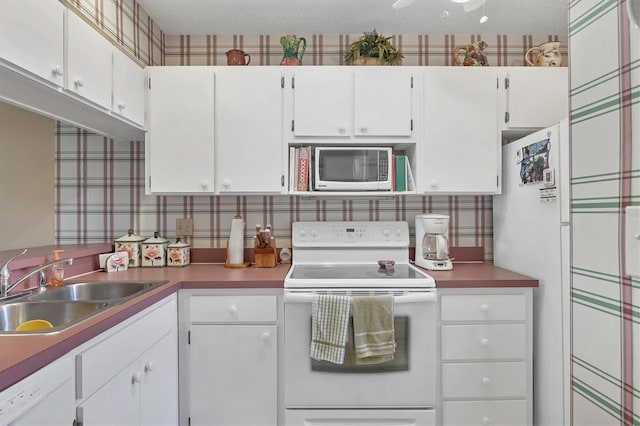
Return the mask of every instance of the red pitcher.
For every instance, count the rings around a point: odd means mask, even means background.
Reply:
[[[232,49],[226,52],[227,60],[227,65],[249,65],[250,61],[250,55],[241,50],[237,49]],[[246,57],[246,62],[244,61]]]

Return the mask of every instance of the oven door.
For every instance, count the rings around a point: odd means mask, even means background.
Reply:
[[[310,357],[311,317],[313,293],[285,293],[285,368],[285,408],[434,408],[436,401],[436,295],[433,290],[394,296],[394,309],[396,337],[396,353],[393,362],[370,366],[363,368],[348,362],[338,365],[314,360]],[[348,347],[351,342],[353,334],[349,333]]]

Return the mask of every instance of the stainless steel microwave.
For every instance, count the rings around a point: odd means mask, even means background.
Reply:
[[[392,147],[315,147],[314,154],[314,164],[313,187],[315,191],[392,191]]]

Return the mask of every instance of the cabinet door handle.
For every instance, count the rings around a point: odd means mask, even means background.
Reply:
[[[84,86],[84,79],[83,81],[82,77],[79,77],[74,80],[74,85],[79,88]]]
[[[486,377],[482,377],[481,382],[485,385],[491,384],[490,383],[490,378],[485,376]]]
[[[119,102],[121,103],[117,103],[119,104],[117,105],[120,110],[124,110],[126,107],[126,106],[125,102]]]
[[[489,340],[487,338],[483,338],[480,340],[480,344],[485,347],[487,347],[489,344]]]
[[[139,383],[141,382],[142,378],[141,372],[137,371],[132,375],[131,380],[131,382],[132,384]]]
[[[207,191],[209,186],[209,184],[208,180],[203,180],[200,185],[202,191]]]
[[[368,130],[367,126],[363,125],[360,127],[360,131],[362,134],[366,134]]]
[[[344,127],[339,127],[338,130],[339,134],[345,134],[346,132],[346,128]]]
[[[62,76],[63,74],[63,70],[62,66],[58,65],[55,65],[52,70],[53,74],[57,75],[58,76]]]
[[[144,367],[145,373],[149,373],[149,372],[153,371],[154,367],[154,363],[151,361],[150,361],[144,364],[146,365]]]
[[[490,418],[485,416],[483,416],[482,419],[482,424],[485,425],[489,425],[490,423]]]
[[[270,338],[271,337],[269,332],[264,332],[261,336],[262,340],[264,341],[268,341]]]

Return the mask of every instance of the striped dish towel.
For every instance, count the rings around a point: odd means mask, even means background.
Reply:
[[[312,325],[311,348],[311,357],[316,360],[327,361],[337,364],[342,364],[344,361],[346,340],[351,306],[351,296],[342,296],[319,294],[315,294],[312,303]]]
[[[356,356],[356,364],[377,364],[393,360],[396,348],[394,324],[394,300],[392,294],[383,296],[353,296],[353,318],[354,340]]]

